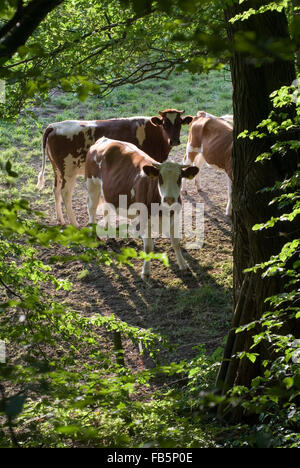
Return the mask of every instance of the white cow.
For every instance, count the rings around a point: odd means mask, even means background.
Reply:
[[[188,141],[186,149],[186,154],[183,160],[184,164],[192,164],[200,169],[205,162],[209,165],[213,166],[226,172],[227,177],[228,199],[226,210],[226,215],[230,216],[232,209],[231,197],[232,187],[232,157],[233,135],[233,116],[228,114],[219,118],[203,111],[199,111],[190,126]],[[200,171],[195,179],[195,183],[198,191],[201,192],[200,175]],[[186,192],[186,186],[184,182],[182,191]]]
[[[165,204],[170,206],[181,205],[180,191],[183,178],[192,178],[199,172],[197,167],[184,167],[179,164],[167,161],[160,164],[132,144],[103,137],[94,144],[87,153],[85,174],[88,191],[88,207],[90,223],[95,223],[97,207],[101,199],[118,209],[120,204],[120,196],[126,196],[128,206],[138,203],[147,209],[146,227],[141,234],[143,239],[145,253],[153,252],[153,243],[149,221],[153,204]],[[180,239],[175,237],[173,224],[174,216],[171,218],[170,239],[175,252],[180,270],[185,270],[189,267],[183,257],[180,247]],[[150,276],[150,261],[145,260],[142,272],[142,278]]]

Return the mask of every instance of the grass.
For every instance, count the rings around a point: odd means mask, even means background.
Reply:
[[[174,74],[166,81],[149,80],[135,85],[127,85],[115,90],[110,94],[104,97],[90,96],[83,104],[71,94],[56,92],[38,108],[33,109],[36,115],[36,121],[26,113],[18,119],[18,124],[0,121],[0,147],[2,151],[2,156],[6,156],[6,150],[10,150],[9,155],[13,152],[13,147],[22,147],[26,152],[35,150],[37,154],[40,149],[40,139],[41,129],[52,122],[70,119],[84,119],[88,120],[113,118],[118,117],[127,117],[135,115],[157,115],[159,110],[170,107],[179,107],[187,114],[195,115],[198,110],[205,110],[216,115],[220,115],[232,112],[231,95],[231,85],[229,74],[224,72],[212,72],[206,76],[191,75],[187,73]]]
[[[79,102],[75,103],[71,95],[54,95],[51,99],[51,104],[59,111],[56,115],[57,120],[77,118],[92,119],[104,119],[121,116],[125,117],[135,115],[157,115],[158,111],[170,107],[181,107],[188,114],[195,115],[198,110],[204,109],[208,112],[220,115],[231,112],[231,82],[227,72],[212,72],[207,76],[201,77],[185,73],[172,75],[168,81],[149,80],[135,85],[126,85],[105,97],[89,97],[84,104]]]
[[[9,198],[17,197],[21,192],[23,197],[34,199],[37,207],[41,204],[35,188],[36,182],[36,168],[41,165],[41,137],[42,129],[52,122],[70,119],[84,119],[89,120],[119,117],[127,117],[135,115],[157,115],[158,111],[170,107],[176,107],[188,114],[195,115],[198,110],[205,110],[216,115],[220,115],[232,112],[231,93],[231,85],[229,73],[225,71],[220,72],[214,71],[207,75],[202,76],[185,73],[171,75],[168,81],[148,80],[135,85],[126,85],[121,88],[116,89],[110,94],[104,97],[91,96],[83,103],[71,94],[56,92],[38,108],[33,108],[34,118],[29,112],[24,112],[15,123],[0,121],[0,160],[5,161],[9,160],[24,182],[21,187],[10,177],[5,177],[4,184],[4,192]],[[182,127],[182,144],[185,145],[187,141],[188,127]],[[50,196],[51,190],[49,185],[45,190]]]

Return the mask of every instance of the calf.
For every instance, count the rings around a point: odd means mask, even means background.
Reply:
[[[145,253],[150,253],[153,249],[153,242],[151,236],[149,218],[151,214],[151,205],[155,203],[160,204],[165,203],[171,206],[175,203],[181,203],[180,194],[182,178],[193,178],[198,172],[198,168],[182,166],[172,162],[158,163],[134,145],[129,143],[113,140],[103,137],[96,142],[90,149],[87,155],[85,172],[88,192],[88,201],[89,223],[96,223],[96,210],[101,199],[119,209],[119,197],[124,194],[127,198],[127,205],[129,206],[134,203],[140,203],[147,208],[146,228],[142,233]],[[180,250],[180,239],[174,236],[174,217],[171,217],[170,236],[180,270],[187,270],[187,265]],[[145,260],[142,272],[142,277],[150,276],[150,261]]]
[[[232,173],[232,161],[233,129],[231,124],[233,121],[232,116],[228,115],[218,118],[203,111],[199,111],[192,121],[190,128],[184,163],[188,163],[193,164],[200,169],[204,162],[226,172],[227,176],[228,196],[228,201],[226,209],[226,215],[231,216],[231,195]],[[200,182],[200,174],[198,173],[195,183],[199,192],[201,191]],[[186,191],[184,183],[183,191]]]
[[[72,196],[77,176],[84,174],[86,155],[90,146],[103,136],[114,139],[130,142],[136,145],[159,162],[165,161],[172,147],[180,144],[180,130],[182,124],[189,124],[192,120],[192,116],[180,117],[183,112],[175,109],[167,109],[163,111],[159,111],[160,117],[137,117],[90,121],[83,121],[71,120],[49,124],[44,133],[42,145],[43,155],[42,169],[39,174],[37,187],[41,190],[44,186],[45,159],[47,151],[54,173],[54,193],[58,223],[65,224],[62,209],[62,199],[64,202],[69,220],[73,225],[77,226],[77,222],[72,209]]]

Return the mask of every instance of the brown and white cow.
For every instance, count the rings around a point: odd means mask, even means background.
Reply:
[[[183,112],[176,109],[168,109],[159,112],[160,117],[140,117],[122,118],[105,120],[85,121],[69,120],[50,124],[44,132],[42,145],[43,155],[42,169],[39,174],[37,187],[41,190],[44,186],[44,179],[46,151],[52,164],[55,179],[53,190],[55,198],[57,218],[60,224],[65,224],[62,209],[62,198],[64,202],[69,220],[73,225],[77,226],[77,222],[72,209],[72,196],[77,176],[84,174],[86,155],[90,146],[103,136],[114,139],[130,142],[136,145],[159,162],[165,161],[172,147],[180,144],[180,132],[182,124],[189,124],[192,120],[192,116],[180,117]]]
[[[184,164],[193,164],[200,169],[205,161],[209,165],[213,166],[226,172],[227,176],[228,200],[226,210],[226,215],[230,217],[232,208],[231,203],[232,167],[233,126],[233,116],[228,114],[219,118],[207,113],[203,111],[199,111],[191,123],[186,150],[186,154],[183,160]],[[200,171],[195,179],[195,183],[198,191],[201,192],[200,179]],[[183,191],[186,192],[186,184],[184,184]]]
[[[166,203],[172,207],[174,203],[181,204],[180,192],[182,179],[187,177],[192,179],[198,172],[198,168],[182,166],[179,164],[167,161],[160,163],[151,158],[133,144],[101,137],[90,149],[87,155],[85,174],[88,192],[88,201],[89,223],[96,223],[96,213],[99,202],[106,202],[118,209],[120,205],[120,196],[126,196],[128,208],[136,203],[142,204],[147,210],[146,228],[140,233],[143,240],[145,253],[153,252],[153,243],[149,219],[151,215],[152,204]],[[180,247],[180,239],[175,237],[173,226],[174,218],[171,217],[170,239],[175,252],[180,270],[186,270],[188,266],[183,257]],[[150,261],[144,261],[142,277],[150,276]]]

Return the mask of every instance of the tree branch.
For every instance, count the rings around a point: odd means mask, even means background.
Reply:
[[[102,92],[106,93],[107,91],[120,86],[124,84],[136,84],[142,81],[149,79],[156,78],[163,79],[167,79],[169,75],[173,72],[176,66],[181,64],[187,60],[187,56],[183,57],[171,58],[162,59],[162,60],[144,63],[140,65],[132,71],[125,76],[122,76],[108,83],[104,83],[100,81],[100,84],[105,86],[104,91]],[[201,55],[206,55],[206,51],[202,53],[197,53],[193,54],[190,58],[195,57]],[[163,74],[168,74],[164,77]]]
[[[24,45],[28,39],[46,16],[54,9],[64,1],[62,0],[33,0],[25,7],[23,6],[23,2],[19,1],[15,15],[9,22],[4,25],[0,31],[0,58],[4,58],[4,62],[10,59],[20,46]]]
[[[48,57],[54,57],[58,54],[70,48],[86,39],[93,34],[107,31],[110,32],[114,28],[121,26],[129,26],[139,19],[139,17],[135,16],[125,21],[121,22],[110,23],[109,25],[102,26],[101,28],[95,29],[85,34],[81,37],[71,42],[66,43],[62,46],[58,47],[50,53],[49,52]],[[39,58],[39,56],[37,55],[12,64],[6,66],[7,69],[15,67],[19,65],[31,62]]]

